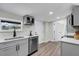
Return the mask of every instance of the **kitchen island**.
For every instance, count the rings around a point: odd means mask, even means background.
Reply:
[[[79,40],[77,40],[73,38],[69,38],[65,37],[66,38],[62,38],[60,41],[61,51],[61,56],[79,56]]]

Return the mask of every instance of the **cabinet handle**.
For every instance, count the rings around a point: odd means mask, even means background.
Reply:
[[[16,51],[18,51],[18,45],[16,45]]]
[[[16,45],[16,51],[20,50],[20,45]]]

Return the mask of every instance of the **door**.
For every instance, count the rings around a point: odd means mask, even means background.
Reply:
[[[10,47],[4,48],[0,50],[0,56],[17,56],[16,46],[12,46]]]
[[[59,41],[64,34],[65,36],[66,28],[66,20],[62,20],[54,22],[53,27],[53,36],[55,41]]]
[[[54,40],[57,41],[61,38],[61,32],[60,34],[61,28],[60,29],[61,25],[57,23],[55,23],[54,26],[54,32],[53,30],[54,34]]]
[[[19,48],[18,53],[19,56],[27,56],[28,54],[28,40],[27,42],[28,39],[25,40],[25,41],[19,44]]]

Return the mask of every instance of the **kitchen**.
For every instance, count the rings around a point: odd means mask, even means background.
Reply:
[[[39,4],[39,3],[34,4],[30,3],[3,3],[1,4],[0,5],[0,56],[62,56],[79,55],[78,50],[79,49],[78,47],[79,41],[73,38],[75,38],[79,39],[78,38],[77,34],[75,34],[76,31],[78,34],[79,27],[78,16],[79,8],[78,4],[64,3],[49,3],[45,4],[43,3]],[[77,51],[74,51],[75,50]]]

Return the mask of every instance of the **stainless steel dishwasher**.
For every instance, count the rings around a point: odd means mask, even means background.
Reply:
[[[28,40],[28,56],[31,55],[37,51],[38,51],[38,36],[33,36],[35,37],[30,37]]]

